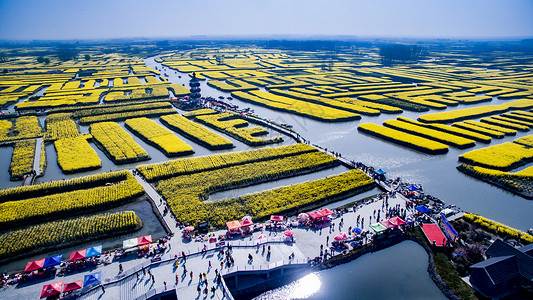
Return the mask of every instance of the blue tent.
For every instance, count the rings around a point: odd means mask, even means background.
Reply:
[[[99,255],[102,253],[102,245],[98,246],[97,246],[89,248],[86,249],[86,257],[91,257]]]
[[[353,230],[352,228],[352,233],[360,234],[362,231],[362,229],[360,228],[354,228]]]
[[[61,263],[62,255],[62,254],[54,256],[45,259],[45,261],[43,265],[43,267],[46,267],[53,266],[57,265]]]
[[[406,186],[407,189],[411,191],[418,191],[419,189],[419,188],[413,185],[410,185]]]
[[[414,208],[421,213],[429,213],[431,210],[426,207],[427,206],[421,205]]]
[[[84,280],[83,285],[84,287],[87,286],[100,283],[101,279],[102,273],[101,271],[95,273],[87,275],[84,276]]]
[[[379,169],[375,171],[374,172],[379,175],[383,175],[387,173],[381,169]]]

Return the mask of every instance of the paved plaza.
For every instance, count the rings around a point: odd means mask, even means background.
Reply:
[[[25,283],[18,286],[9,286],[0,291],[0,299],[38,299],[43,285],[61,280],[65,283],[83,279],[84,275],[100,271],[102,272],[103,289],[99,286],[83,296],[83,299],[134,299],[154,289],[158,291],[176,289],[179,299],[217,299],[230,298],[224,296],[224,285],[216,283],[215,271],[220,272],[222,258],[213,244],[192,241],[181,237],[181,232],[170,213],[164,214],[165,204],[151,185],[136,176],[158,209],[174,235],[168,243],[167,251],[162,255],[162,262],[154,263],[143,272],[141,266],[150,264],[151,258],[139,257],[134,252],[107,265],[102,265],[80,272],[71,273],[63,277],[58,277]],[[234,260],[233,268],[256,267],[268,267],[271,263],[288,262],[290,255],[300,262],[319,256],[321,244],[325,248],[329,248],[334,236],[341,232],[348,232],[349,228],[359,227],[369,231],[369,224],[386,219],[384,200],[375,199],[358,206],[354,213],[350,207],[348,212],[334,217],[331,221],[332,227],[327,226],[321,229],[302,227],[293,227],[294,243],[287,240],[281,231],[257,231],[243,238],[239,236],[227,243],[233,245],[232,256]],[[388,198],[388,206],[406,209],[406,201],[402,196]],[[204,293],[205,283],[199,284],[199,274],[206,272],[208,293]],[[264,243],[272,248],[270,258],[264,253],[261,244],[258,248],[257,243]],[[173,258],[185,251],[187,255],[186,264],[180,257],[177,268]],[[122,264],[124,278],[113,284],[119,274],[119,264]],[[212,232],[217,236],[225,234],[226,230]],[[359,220],[364,219],[364,223],[355,224],[359,215]],[[205,253],[201,251],[205,244],[209,247]],[[375,218],[377,211],[381,211],[379,220]],[[261,234],[268,238],[258,239]],[[183,264],[188,269],[184,274]],[[249,261],[249,255],[253,256],[253,261]],[[148,274],[148,270],[153,274],[153,278]],[[202,289],[199,296],[198,285]],[[215,292],[210,291],[214,285]],[[193,273],[192,279],[189,272]]]

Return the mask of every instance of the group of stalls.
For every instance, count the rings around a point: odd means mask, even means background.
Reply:
[[[253,224],[254,226],[251,216],[244,216],[241,221],[237,221],[237,220],[229,222],[226,223],[227,227],[227,235],[228,237],[236,234],[245,234],[252,233],[254,229]]]
[[[57,270],[55,266],[61,265],[60,273],[68,272],[76,269],[84,268],[88,265],[95,265],[98,263],[94,258],[102,254],[102,245],[96,246],[71,252],[69,259],[67,262],[62,263],[63,254],[28,262],[21,277],[22,281],[39,278],[47,277],[53,275],[55,275]]]
[[[300,213],[298,216],[298,220],[301,226],[302,225],[309,225],[320,224],[331,221],[330,220],[330,216],[334,215],[335,213],[329,209],[328,208],[324,208],[319,210],[307,213]]]
[[[123,252],[124,254],[130,251],[138,250],[138,256],[149,255],[152,253],[151,250],[152,250],[150,244],[152,244],[153,243],[151,234],[146,236],[144,236],[130,239],[123,241]],[[163,248],[158,249],[154,249],[153,253],[156,253],[162,250]]]
[[[408,223],[399,217],[394,217],[389,219],[378,222],[370,225],[370,228],[378,235],[388,232],[390,232],[396,229],[402,229],[403,226],[411,223],[415,221],[411,219],[408,219]]]
[[[79,280],[69,283],[63,284],[63,281],[60,281],[49,284],[44,285],[42,289],[40,298],[59,298],[59,296],[62,292],[65,296],[66,295],[74,291],[83,287],[87,287],[96,285],[101,283],[102,273],[101,271],[86,275],[85,275],[83,280]]]

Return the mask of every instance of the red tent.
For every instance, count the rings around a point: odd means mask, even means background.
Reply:
[[[250,226],[254,224],[251,220],[247,219],[241,222],[240,223],[240,227],[245,227]]]
[[[325,208],[317,211],[321,214],[322,214],[323,217],[331,215],[334,215],[334,212],[333,212],[327,208]]]
[[[314,220],[320,218],[324,216],[318,211],[316,211],[308,213],[308,216],[312,219]]]
[[[44,285],[42,290],[40,298],[50,297],[51,296],[58,295],[61,293],[61,289],[63,284],[63,281],[59,281],[51,284]]]
[[[153,243],[152,242],[152,238],[151,235],[146,235],[148,236],[145,236],[137,238],[138,244],[138,246],[149,244]]]
[[[45,260],[46,259],[42,259],[40,260],[39,260],[28,262],[26,267],[24,271],[25,272],[29,272],[43,268],[43,267]]]
[[[233,230],[237,229],[241,227],[241,223],[238,221],[230,221],[232,222],[227,222],[226,224],[228,228],[228,230]]]
[[[389,219],[389,222],[395,225],[396,226],[400,226],[406,224],[406,222],[400,218],[398,217],[394,217]]]
[[[82,288],[83,286],[83,280],[79,280],[77,281],[68,283],[64,285],[63,289],[63,293],[71,291]]]
[[[270,221],[275,222],[282,222],[284,218],[282,217],[284,216],[280,216],[272,215],[271,214]]]
[[[81,250],[77,251],[71,253],[69,261],[74,261],[82,259],[86,257],[86,249]]]
[[[396,227],[396,225],[392,223],[391,223],[389,219],[379,222],[381,224],[388,229]]]

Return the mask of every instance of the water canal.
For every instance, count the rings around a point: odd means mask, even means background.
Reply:
[[[416,243],[411,241],[406,241],[399,244],[372,254],[365,255],[351,262],[330,269],[308,274],[296,281],[279,288],[264,293],[254,298],[254,300],[261,300],[274,299],[278,300],[295,299],[334,299],[338,300],[359,299],[447,299],[428,276],[426,271],[428,257],[424,249]]]
[[[420,113],[406,111],[401,114],[382,114],[378,116],[364,116],[358,121],[335,123],[322,122],[291,114],[272,110],[261,106],[234,99],[230,102],[242,108],[249,107],[253,109],[256,114],[263,118],[272,120],[278,123],[286,123],[292,125],[294,130],[312,143],[332,151],[340,152],[347,159],[363,162],[368,165],[385,170],[389,178],[401,177],[404,182],[420,183],[426,192],[443,200],[448,204],[454,204],[463,210],[475,213],[525,231],[533,226],[531,215],[533,211],[533,201],[525,199],[468,176],[456,170],[458,163],[458,156],[471,150],[512,141],[531,132],[518,132],[516,136],[507,136],[502,139],[493,139],[490,144],[478,143],[475,147],[463,150],[456,149],[451,147],[449,153],[442,155],[430,155],[414,151],[358,132],[357,128],[359,124],[369,122],[381,125],[384,121],[401,116],[416,120]],[[149,67],[155,67],[167,74],[170,82],[187,85],[189,78],[187,74],[172,70],[154,61],[153,57],[144,60]],[[205,80],[201,82],[201,95],[217,98],[221,96],[228,97],[230,93],[220,91],[207,85]],[[483,106],[489,104],[485,102],[466,106],[461,105],[447,109],[454,110],[470,107]],[[499,100],[494,98],[490,104],[500,104],[510,100]]]

